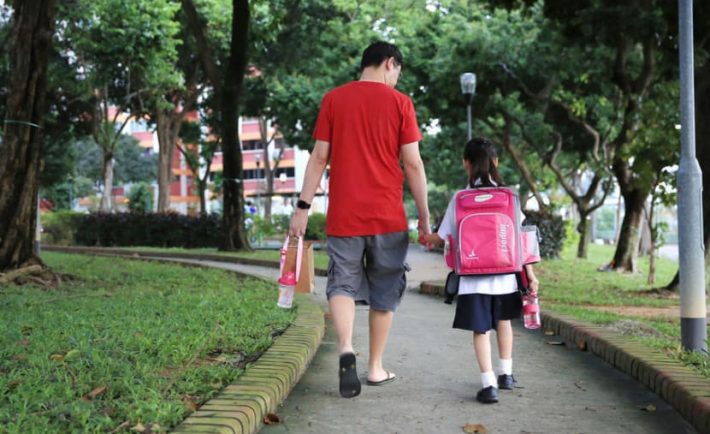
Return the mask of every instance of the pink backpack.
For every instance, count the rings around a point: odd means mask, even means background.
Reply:
[[[521,227],[519,197],[512,189],[505,187],[482,187],[458,191],[455,195],[455,216],[456,226],[448,241],[449,248],[445,252],[446,264],[459,275],[509,274],[522,271],[523,265],[540,261],[536,226]]]

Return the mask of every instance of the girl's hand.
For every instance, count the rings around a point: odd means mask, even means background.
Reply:
[[[437,246],[443,244],[443,240],[437,235],[439,234],[433,234],[429,233],[431,234],[420,234],[419,240],[420,244],[431,245],[435,245]]]
[[[537,279],[533,279],[529,281],[529,288],[532,292],[537,293],[539,288],[539,282]]]

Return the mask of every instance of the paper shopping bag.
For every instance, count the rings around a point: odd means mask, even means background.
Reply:
[[[304,241],[301,258],[301,265],[298,282],[296,288],[296,292],[303,293],[311,293],[313,290],[315,285],[314,276],[314,270],[313,245],[311,241]],[[296,238],[289,243],[285,261],[284,270],[291,270],[295,271],[296,267],[297,247]]]

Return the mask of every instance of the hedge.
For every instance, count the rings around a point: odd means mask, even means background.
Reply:
[[[187,248],[217,247],[222,237],[222,218],[215,214],[204,216],[190,216],[173,213],[93,213],[80,216],[78,224],[81,229],[76,232],[75,240],[78,245],[111,247],[130,246],[177,247]]]

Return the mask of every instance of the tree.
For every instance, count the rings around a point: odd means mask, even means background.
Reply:
[[[215,109],[219,118],[219,132],[223,153],[223,227],[225,232],[221,249],[226,250],[245,249],[249,247],[244,225],[242,156],[237,129],[243,78],[246,70],[250,12],[248,0],[232,0],[231,38],[226,58],[222,59],[217,57],[207,34],[205,22],[200,16],[193,0],[182,0],[182,6],[187,18],[188,25],[197,45],[202,65],[214,95]]]
[[[138,0],[121,1],[111,0],[86,1],[82,0],[62,6],[62,21],[65,29],[60,40],[66,47],[67,56],[75,57],[76,72],[84,86],[84,98],[94,106],[91,113],[92,135],[102,152],[103,191],[100,208],[103,212],[109,210],[113,179],[116,146],[126,125],[132,118],[143,115],[146,110],[145,102],[177,86],[181,79],[173,68],[176,51],[178,25],[173,19],[178,6],[168,0],[145,2]]]
[[[9,45],[11,78],[6,106],[5,120],[0,138],[0,194],[0,270],[16,269],[32,263],[41,263],[34,250],[34,237],[37,214],[37,199],[44,141],[43,131],[46,106],[47,74],[48,57],[54,29],[55,4],[53,0],[14,1]]]
[[[200,215],[207,215],[206,204],[206,193],[211,172],[211,164],[215,153],[221,144],[217,140],[203,139],[201,131],[204,124],[201,122],[199,123],[184,121],[181,127],[177,146],[192,174],[193,181],[197,187],[200,200]],[[208,118],[206,124],[210,123]]]

